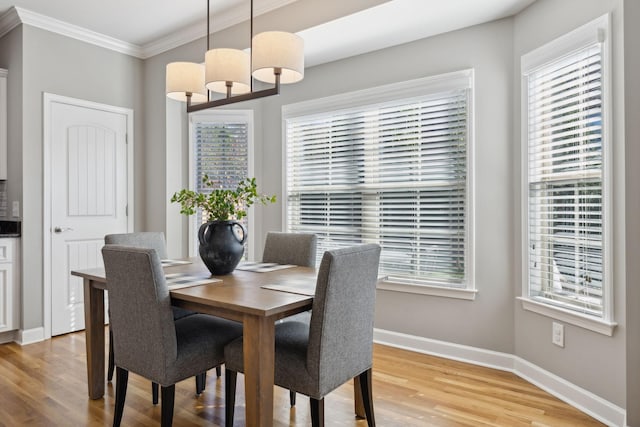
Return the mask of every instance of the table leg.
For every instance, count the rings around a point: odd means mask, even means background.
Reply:
[[[104,291],[94,286],[91,280],[84,278],[84,303],[87,370],[88,390],[90,399],[98,399],[103,397],[105,389],[105,342],[104,321],[105,317],[104,312]]]
[[[245,315],[243,336],[246,414],[246,426],[271,427],[273,423],[273,399],[274,377],[275,325],[273,319],[257,316]]]
[[[359,418],[365,419],[366,417],[361,389],[359,376],[355,376],[353,380],[354,390],[354,407],[356,416]]]

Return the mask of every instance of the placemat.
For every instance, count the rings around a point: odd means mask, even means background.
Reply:
[[[315,296],[315,283],[303,282],[285,282],[287,283],[270,284],[262,285],[261,288],[296,294],[310,296]]]
[[[193,262],[189,261],[183,260],[165,259],[162,259],[161,262],[162,267],[169,267],[173,266],[190,264]]]
[[[172,273],[165,276],[167,284],[169,289],[172,290],[194,286],[214,283],[221,282],[222,280],[214,278],[207,276],[197,276],[189,274],[183,273]]]
[[[296,267],[295,265],[279,264],[275,263],[253,262],[242,262],[235,268],[239,270],[258,272],[270,272],[290,268]]]

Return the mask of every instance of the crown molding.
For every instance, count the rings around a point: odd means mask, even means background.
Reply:
[[[199,39],[205,36],[206,21],[202,19],[201,26],[196,25],[192,25],[152,42],[146,44],[141,47],[141,58],[145,59],[175,48]],[[249,7],[234,7],[216,14],[213,21],[214,26],[213,30],[217,32],[236,25],[249,19]],[[254,11],[254,17],[267,13],[271,11],[295,2],[296,0],[265,0],[258,3]]]
[[[21,24],[20,18],[15,8],[16,7],[12,7],[0,17],[0,37],[5,35],[17,26]]]
[[[141,46],[123,41],[103,34],[18,7],[12,7],[0,17],[0,38],[22,23],[108,49],[142,59],[148,58],[204,37],[206,32],[197,26],[191,25],[160,39]],[[249,18],[248,8],[242,7],[234,7],[215,15],[215,31],[220,31],[245,21]],[[298,0],[266,0],[259,3],[254,11],[254,16],[258,16],[297,1]],[[205,22],[203,18],[201,27],[205,29]]]
[[[71,24],[43,15],[21,8],[14,7],[22,23],[68,37],[128,55],[136,57],[142,57],[142,52],[140,47],[134,44],[126,42]]]

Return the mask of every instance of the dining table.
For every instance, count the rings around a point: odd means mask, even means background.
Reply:
[[[172,305],[236,321],[243,323],[244,366],[246,426],[273,426],[275,325],[278,320],[311,309],[316,278],[316,270],[308,267],[290,266],[284,268],[243,270],[237,269],[228,275],[212,276],[198,257],[164,264],[165,275],[181,286],[169,286]],[[100,399],[105,393],[105,291],[109,289],[103,268],[70,271],[72,275],[83,279],[88,391],[90,399]],[[359,405],[356,401],[356,411],[360,412]]]

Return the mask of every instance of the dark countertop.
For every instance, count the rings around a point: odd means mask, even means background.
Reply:
[[[5,237],[21,237],[21,221],[17,220],[0,220],[0,238]]]

